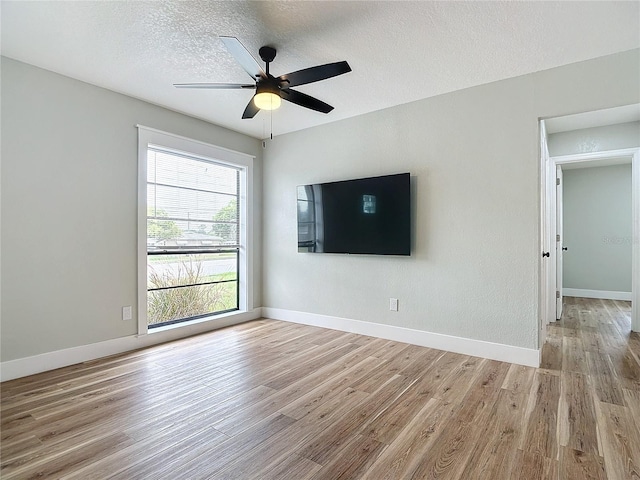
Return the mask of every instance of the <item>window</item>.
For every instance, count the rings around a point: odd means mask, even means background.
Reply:
[[[161,327],[211,319],[216,315],[247,310],[250,296],[248,233],[248,185],[250,177],[252,157],[198,142],[139,127],[140,191],[139,244],[139,251],[145,262],[139,261],[139,289],[140,317],[139,328],[143,333]]]

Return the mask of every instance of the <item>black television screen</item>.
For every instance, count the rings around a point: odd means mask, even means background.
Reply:
[[[394,255],[410,255],[410,173],[317,184],[297,186],[297,195],[298,252],[363,254]]]

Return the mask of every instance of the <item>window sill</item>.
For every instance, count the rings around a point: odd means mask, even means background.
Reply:
[[[229,312],[220,314],[216,314],[196,319],[172,324],[154,328],[147,328],[147,334],[151,335],[156,333],[190,326],[203,323],[208,322],[218,321],[222,319],[226,319],[248,313],[246,310],[236,310]]]

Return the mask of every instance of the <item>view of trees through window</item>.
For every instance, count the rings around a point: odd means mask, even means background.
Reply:
[[[239,170],[233,167],[160,149],[149,148],[147,159],[147,254],[148,325],[152,327],[238,309],[239,189]]]

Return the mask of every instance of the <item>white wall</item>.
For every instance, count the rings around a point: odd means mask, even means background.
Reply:
[[[563,256],[563,288],[619,292],[631,292],[632,240],[632,193],[631,188],[632,172],[630,164],[590,168],[566,169],[563,173],[563,192],[564,244],[568,249]]]
[[[536,349],[538,270],[539,266],[537,119],[640,102],[639,50],[632,51],[461,91],[276,138],[265,152],[264,195],[260,191],[262,149],[259,141],[174,112],[5,58],[2,62],[1,286],[2,362],[133,335],[136,323],[120,321],[120,306],[136,303],[136,123],[256,155],[255,229],[264,233],[264,248],[256,237],[254,305],[324,314]],[[390,173],[411,170],[416,184],[414,250],[410,258],[353,257],[296,253],[295,186],[301,183]],[[388,312],[388,297],[400,298],[400,312]]]
[[[460,91],[279,137],[269,144],[265,153],[264,182],[263,306],[278,309],[347,318],[527,348],[537,349],[539,245],[539,183],[538,119],[637,103],[640,99],[639,54],[636,50]],[[416,184],[413,252],[410,258],[300,254],[296,250],[296,223],[295,185],[384,174],[410,170]],[[389,312],[389,296],[400,299],[399,312]]]
[[[555,156],[607,151],[621,149],[640,147],[640,122],[629,122],[620,124],[563,132],[552,134],[548,136],[548,143],[550,155]]]
[[[2,183],[1,188],[2,228],[2,297],[2,362],[132,335],[137,332],[136,321],[122,322],[121,306],[136,305],[137,139],[136,123],[255,155],[255,231],[260,233],[261,163],[262,147],[258,140],[128,97],[2,57]],[[261,245],[259,234],[256,239],[254,306],[261,306]]]

